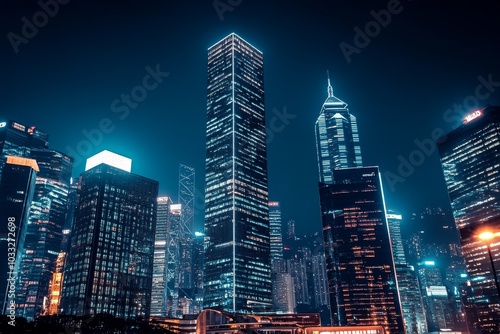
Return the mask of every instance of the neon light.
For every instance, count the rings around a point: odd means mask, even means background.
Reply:
[[[177,215],[181,214],[182,209],[180,208],[182,208],[181,204],[171,204],[170,207],[170,212],[171,214],[175,214]]]
[[[279,206],[279,202],[270,202],[269,201],[268,206],[272,207],[276,207]]]
[[[18,123],[13,122],[12,124],[12,128],[19,130],[24,132],[26,129],[27,128],[23,125]]]
[[[480,110],[477,110],[465,116],[463,123],[466,124],[475,119],[481,116],[482,114]]]

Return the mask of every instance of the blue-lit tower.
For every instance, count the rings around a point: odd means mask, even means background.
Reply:
[[[334,169],[354,167],[358,167],[362,166],[362,161],[356,117],[349,113],[348,104],[334,96],[332,86],[328,77],[328,96],[323,104],[315,125],[315,132],[320,182],[327,183],[333,183],[333,177],[332,173]]]
[[[269,311],[272,306],[271,286],[270,237],[268,199],[267,157],[265,119],[263,56],[261,52],[236,34],[232,33],[215,44],[208,49],[208,81],[207,104],[205,205],[205,225],[204,308],[215,308],[231,312],[243,313]]]

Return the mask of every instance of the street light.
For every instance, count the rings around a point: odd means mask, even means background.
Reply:
[[[491,240],[499,233],[495,233],[488,231],[486,231],[480,234],[479,234],[478,238],[486,244],[490,260],[493,273],[496,287],[497,289],[499,300],[500,298],[500,286],[497,278],[497,274],[495,268],[490,246],[491,244]]]

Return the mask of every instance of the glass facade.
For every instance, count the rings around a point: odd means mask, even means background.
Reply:
[[[81,174],[81,188],[73,227],[70,251],[64,274],[64,286],[61,306],[63,314],[78,315],[89,315],[101,313],[107,313],[120,318],[149,318],[152,284],[158,186],[158,182],[107,165],[101,164]]]
[[[497,333],[500,320],[500,293],[497,287],[499,283],[494,280],[500,273],[500,240],[498,236],[500,229],[500,107],[487,107],[472,112],[464,117],[462,125],[449,133],[438,141],[438,148],[445,179],[457,228],[459,231],[462,250],[470,280],[479,321],[478,325],[484,333]],[[497,234],[489,243],[479,239],[479,235],[486,230]]]
[[[19,267],[21,260],[21,256],[24,252],[24,248],[28,219],[29,210],[34,195],[36,174],[39,170],[35,160],[15,157],[11,162],[10,156],[3,170],[4,176],[0,183],[0,246],[3,254],[7,255],[0,258],[0,314],[9,314],[15,311],[15,307],[10,307],[15,300],[15,295],[18,288],[19,272]]]
[[[333,170],[334,184],[319,184],[325,252],[332,318],[332,325],[382,325],[388,333],[402,333],[404,329],[393,258],[392,254],[383,193],[378,167],[362,167]]]
[[[280,313],[294,313],[296,304],[295,299],[294,282],[290,273],[273,273],[273,296],[274,312],[279,314]]]
[[[169,317],[175,317],[179,316],[178,312],[179,294],[180,262],[181,232],[181,219],[182,205],[170,203],[169,206],[167,225],[166,273],[167,305],[166,303],[167,315]]]
[[[231,34],[208,49],[208,70],[205,205],[205,228],[204,307],[244,313],[266,311],[272,306],[271,287],[270,244],[266,137],[264,99],[263,57],[261,52],[235,34]]]
[[[181,164],[179,168],[179,202],[181,205],[182,211],[180,219],[180,246],[179,255],[180,259],[179,282],[179,289],[180,297],[191,299],[194,299],[193,290],[193,249],[194,227],[194,212],[195,190],[195,169],[191,167]]]
[[[362,161],[356,117],[349,113],[348,104],[333,95],[333,89],[328,78],[328,96],[323,105],[315,125],[315,132],[320,182],[329,183],[333,183],[333,170],[339,168],[358,167],[362,166]]]
[[[427,321],[424,310],[424,306],[420,290],[419,282],[413,267],[407,264],[407,262],[403,246],[401,231],[401,224],[403,220],[402,215],[394,213],[392,210],[388,210],[386,215],[390,234],[392,249],[396,270],[399,292],[406,330],[406,334],[424,334],[428,333]]]
[[[194,291],[193,314],[198,314],[203,308],[203,277],[204,255],[204,234],[200,232],[195,232],[195,236],[193,240],[193,285]]]
[[[20,284],[17,294],[18,306],[16,310],[18,316],[22,316],[30,320],[42,314],[44,301],[49,293],[49,287],[52,277],[52,273],[55,269],[63,238],[63,228],[66,221],[68,206],[68,196],[73,163],[73,159],[66,155],[57,151],[49,149],[31,148],[30,157],[37,161],[40,170],[36,177],[35,192],[29,214],[24,253],[22,257],[20,271]]]
[[[326,274],[326,259],[324,253],[320,253],[312,256],[312,265],[314,286],[315,302],[315,308],[319,309],[324,305],[330,308],[330,303],[328,289],[328,280]]]
[[[424,304],[429,331],[432,332],[438,331],[443,328],[455,329],[455,323],[453,309],[447,287],[445,286],[443,278],[441,274],[441,268],[437,265],[435,261],[430,260],[419,263],[418,273],[419,281]]]
[[[280,207],[279,202],[269,202],[269,211],[270,233],[270,247],[271,261],[283,259],[283,246],[281,210]]]
[[[168,228],[169,206],[172,202],[169,196],[157,197],[157,212],[154,253],[153,266],[152,291],[151,294],[151,316],[160,317],[167,317],[167,288],[166,284],[167,280],[167,270],[166,266],[167,260],[167,250]]]

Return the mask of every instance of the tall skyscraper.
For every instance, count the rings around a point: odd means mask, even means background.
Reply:
[[[417,276],[413,267],[407,264],[406,256],[404,251],[401,230],[402,215],[394,213],[392,210],[387,210],[387,218],[393,254],[398,282],[399,292],[406,330],[406,334],[424,334],[428,333],[427,321],[424,308],[419,282]]]
[[[322,306],[326,306],[329,308],[330,303],[328,289],[328,279],[326,275],[326,258],[324,253],[320,253],[312,256],[312,264],[314,287],[314,293],[315,307],[319,310]]]
[[[270,242],[268,199],[267,156],[265,120],[263,56],[261,52],[237,35],[232,33],[208,49],[208,82],[207,105],[206,158],[205,224],[206,239],[204,281],[204,307],[240,313],[267,311],[272,307],[271,285]]]
[[[191,167],[181,164],[179,168],[179,187],[178,202],[181,206],[180,226],[179,239],[180,237],[179,258],[179,292],[181,298],[193,299],[193,250],[194,228],[194,212],[195,190],[195,169]]]
[[[328,77],[328,96],[323,104],[315,126],[316,145],[317,151],[320,182],[327,183],[333,183],[333,178],[332,171],[339,168],[358,167],[362,166],[362,161],[356,117],[349,113],[348,104],[334,96],[332,86]]]
[[[500,283],[498,279],[500,272],[500,176],[498,172],[500,165],[500,156],[497,151],[500,144],[500,107],[491,106],[468,113],[463,119],[463,124],[438,140],[437,144],[446,183],[457,228],[459,231],[462,250],[475,299],[475,303],[479,320],[479,325],[483,333],[498,333],[498,325],[500,321]],[[480,237],[483,232],[490,232],[491,240],[485,240]]]
[[[333,184],[320,183],[320,196],[325,249],[327,263],[332,321],[332,325],[382,325],[389,334],[402,333],[404,328],[393,257],[391,250],[382,185],[378,167],[361,167],[357,168],[338,169],[333,171]]]
[[[178,312],[179,300],[179,283],[181,263],[180,262],[180,245],[181,247],[180,239],[182,208],[181,204],[175,204],[171,203],[169,206],[168,216],[167,235],[166,277],[167,297],[167,317],[175,317],[179,316]]]
[[[18,288],[19,272],[19,267],[24,249],[28,220],[29,209],[34,195],[35,187],[36,174],[39,170],[36,160],[19,157],[9,156],[6,159],[6,164],[3,169],[3,177],[0,182],[0,246],[6,256],[2,256],[0,260],[0,314],[10,314],[14,312],[16,308],[15,301],[15,295]]]
[[[167,284],[167,250],[168,236],[169,228],[168,230],[169,207],[172,202],[169,196],[157,197],[157,211],[154,254],[151,299],[151,316],[160,317],[167,317],[167,297],[168,293]]]
[[[193,314],[198,314],[203,308],[203,298],[204,294],[203,289],[203,283],[204,249],[204,234],[200,232],[195,232],[195,236],[193,240],[193,261],[192,259],[193,267],[193,294],[194,298],[193,307]]]
[[[104,156],[101,162],[81,174],[81,188],[73,227],[70,251],[64,274],[61,310],[64,314],[77,315],[89,315],[104,313],[123,318],[150,317],[151,298],[158,187],[158,182],[129,172],[127,165],[110,163],[119,167],[112,167]]]
[[[282,228],[281,211],[280,207],[279,202],[269,202],[269,215],[270,229],[270,233],[271,261],[283,259],[283,239]]]
[[[35,192],[30,210],[26,235],[25,247],[20,266],[20,283],[16,297],[18,305],[16,310],[17,314],[31,320],[40,315],[43,309],[44,301],[48,294],[53,271],[56,269],[57,259],[60,252],[63,236],[63,229],[66,219],[68,206],[68,197],[73,163],[73,159],[66,155],[55,150],[40,148],[31,148],[30,157],[37,161],[40,170],[37,174],[35,188]]]

